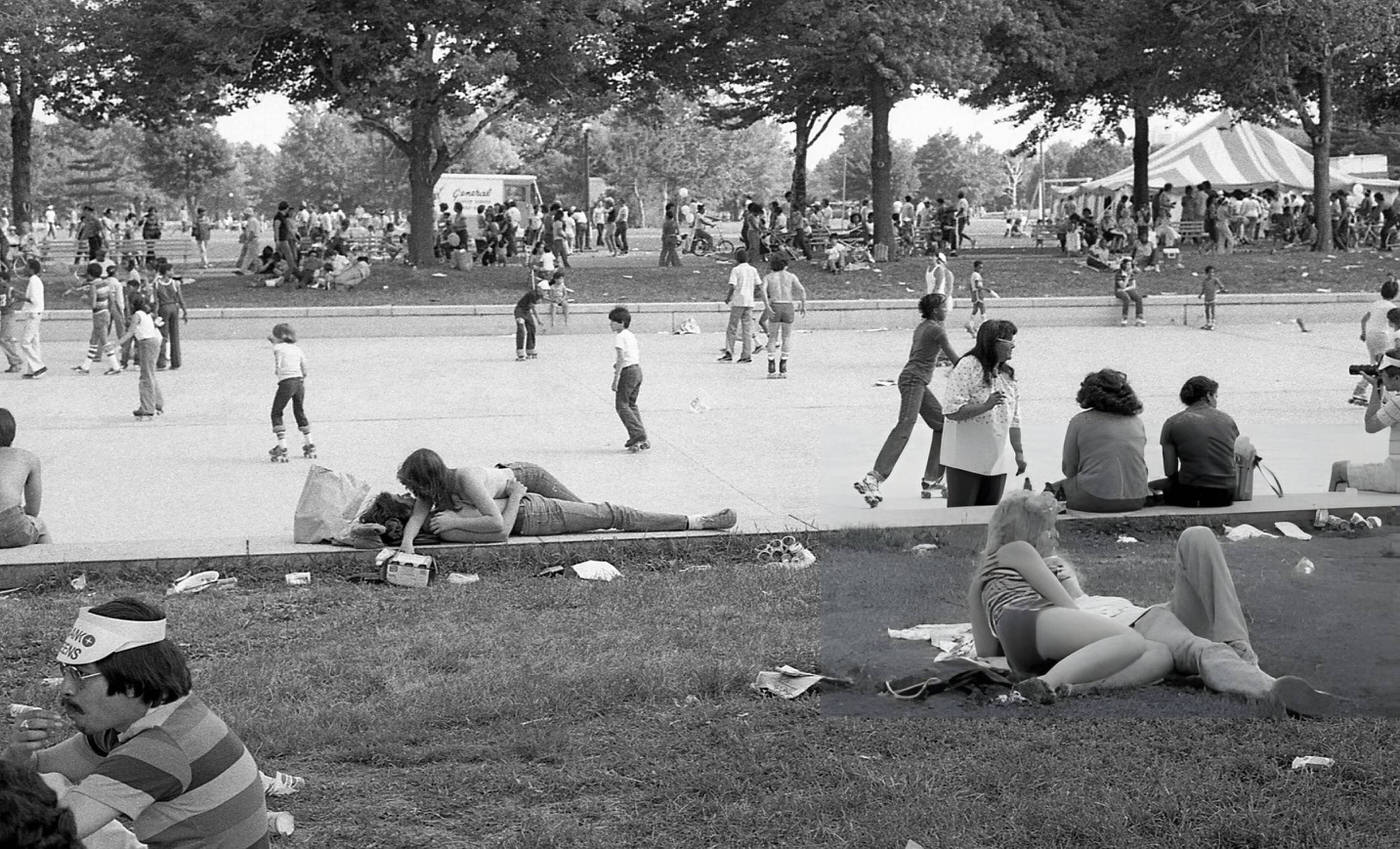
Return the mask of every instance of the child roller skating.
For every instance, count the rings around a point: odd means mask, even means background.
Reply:
[[[273,345],[275,372],[278,384],[271,411],[271,423],[278,443],[269,451],[271,461],[283,463],[290,461],[286,440],[286,429],[283,423],[283,412],[288,401],[292,402],[293,414],[304,441],[302,448],[303,458],[314,459],[317,455],[311,437],[309,421],[304,412],[304,382],[306,375],[305,356],[296,344],[295,331],[287,323],[279,323],[274,327],[269,340]]]

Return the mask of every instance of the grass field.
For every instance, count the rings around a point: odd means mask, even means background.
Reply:
[[[525,290],[528,272],[518,264],[505,267],[477,268],[464,272],[437,265],[413,268],[401,265],[378,265],[370,282],[350,292],[265,288],[258,279],[234,276],[225,269],[185,270],[196,281],[186,286],[185,297],[190,307],[295,307],[336,305],[513,304]],[[1400,271],[1399,253],[1379,254],[1372,249],[1324,256],[1296,248],[1272,253],[1267,248],[1222,256],[1200,253],[1189,247],[1183,251],[1180,268],[1170,263],[1164,272],[1140,274],[1140,287],[1145,294],[1192,294],[1199,290],[1201,269],[1214,263],[1228,291],[1235,293],[1309,293],[1321,288],[1337,292],[1375,291],[1387,272]],[[720,301],[727,290],[728,261],[687,256],[681,269],[659,269],[655,250],[642,250],[623,257],[610,257],[604,252],[578,254],[567,282],[577,303]],[[974,259],[982,258],[987,282],[1000,296],[1112,295],[1112,275],[1087,268],[1082,262],[1060,257],[1057,250],[1022,247],[965,251],[950,261],[959,286],[965,284]],[[924,258],[907,258],[868,269],[852,270],[833,275],[803,261],[793,267],[814,300],[911,298],[923,291]],[[65,279],[66,269],[50,271],[49,299],[52,308],[80,308],[77,295],[64,297],[57,283]]]
[[[937,618],[966,578],[968,548],[952,543],[935,559],[899,554],[908,539],[879,531],[814,546],[819,565],[800,573],[756,567],[746,543],[734,538],[700,550],[611,557],[626,577],[607,585],[530,576],[555,556],[484,551],[449,567],[481,571],[482,583],[417,591],[344,583],[350,565],[304,589],[282,585],[280,568],[240,575],[237,589],[165,600],[174,637],[186,646],[199,692],[238,730],[263,767],[307,776],[308,790],[271,804],[297,816],[298,831],[281,845],[317,847],[903,847],[909,838],[927,847],[1375,847],[1395,845],[1394,812],[1400,802],[1395,721],[1370,718],[1315,722],[1238,719],[1114,719],[1114,705],[1178,697],[1164,690],[1080,700],[1101,706],[1087,721],[1068,709],[984,708],[974,718],[944,719],[926,702],[880,718],[841,715],[824,695],[788,702],[757,697],[748,687],[757,671],[786,663],[807,669],[824,662],[829,617],[850,619],[857,607],[876,632],[918,613]],[[1,601],[0,690],[23,702],[50,698],[32,682],[51,673],[53,646],[79,606],[123,594],[159,597],[152,579],[94,577],[85,595],[59,584]],[[1071,536],[1066,545],[1093,580],[1146,592],[1155,579],[1142,572],[1168,552],[1171,538],[1148,539],[1125,561],[1109,541]],[[1307,774],[1287,768],[1299,753],[1334,756],[1336,768]],[[1326,616],[1326,593],[1298,596],[1319,617]],[[918,572],[924,603],[896,576]],[[1248,607],[1255,595],[1248,567],[1240,588]],[[867,675],[855,695],[877,701]]]

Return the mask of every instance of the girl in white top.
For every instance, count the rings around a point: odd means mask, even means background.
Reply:
[[[1013,369],[1007,362],[1012,355],[1017,327],[1009,320],[992,319],[979,326],[974,348],[960,358],[948,378],[941,460],[946,470],[948,507],[992,505],[1000,501],[1011,466],[1005,455],[1008,442],[1013,450],[1016,475],[1024,474],[1026,466],[1021,443],[1018,390]]]
[[[312,440],[309,421],[304,411],[304,382],[306,375],[305,356],[296,343],[296,334],[289,324],[280,323],[274,326],[269,340],[273,345],[275,373],[278,383],[271,410],[271,423],[278,443],[268,452],[273,462],[287,462],[288,452],[285,435],[286,429],[283,423],[283,413],[288,401],[292,402],[293,414],[303,438],[303,457],[316,458],[315,446]]]
[[[116,345],[118,349],[124,348],[128,341],[134,340],[139,358],[140,373],[139,386],[139,407],[132,413],[139,420],[148,420],[154,416],[163,413],[163,396],[156,382],[155,372],[162,343],[162,337],[151,314],[154,308],[150,301],[143,295],[136,295],[131,300],[132,315],[126,331]]]

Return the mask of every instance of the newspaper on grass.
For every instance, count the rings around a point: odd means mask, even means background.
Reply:
[[[852,684],[851,679],[823,675],[818,673],[806,672],[784,664],[775,671],[760,671],[751,688],[761,693],[776,695],[786,699],[794,699],[804,694],[814,686],[823,681],[846,685]]]
[[[1231,541],[1236,542],[1256,538],[1265,538],[1276,539],[1277,535],[1265,532],[1247,523],[1236,526],[1225,525],[1224,528],[1227,538]]]

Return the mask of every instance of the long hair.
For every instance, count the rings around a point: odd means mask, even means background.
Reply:
[[[1116,415],[1131,416],[1142,412],[1143,406],[1128,382],[1126,374],[1112,369],[1104,369],[1088,374],[1083,380],[1077,394],[1076,400],[1081,408],[1100,411]]]
[[[987,526],[987,538],[984,553],[990,556],[1005,544],[1015,541],[1024,541],[1034,546],[1044,533],[1054,527],[1059,506],[1053,494],[1016,489],[1006,496],[997,506]]]
[[[421,448],[414,451],[403,461],[397,472],[397,479],[417,498],[425,500],[431,505],[450,505],[452,495],[449,477],[450,471],[440,456],[430,449]]]
[[[153,707],[172,702],[188,694],[191,689],[191,677],[185,656],[173,641],[168,638],[159,642],[119,651],[97,661],[95,665],[107,682],[109,695],[125,694],[137,697],[146,705]],[[123,597],[92,608],[94,614],[110,618],[137,621],[155,621],[166,618],[161,608],[130,597]]]
[[[1000,363],[996,348],[996,341],[1000,338],[1013,338],[1018,330],[1013,322],[1002,319],[986,320],[979,328],[973,348],[959,358],[974,357],[982,366],[984,384],[990,386],[997,371],[1005,373],[1009,379],[1014,380],[1014,370],[1009,364]]]

